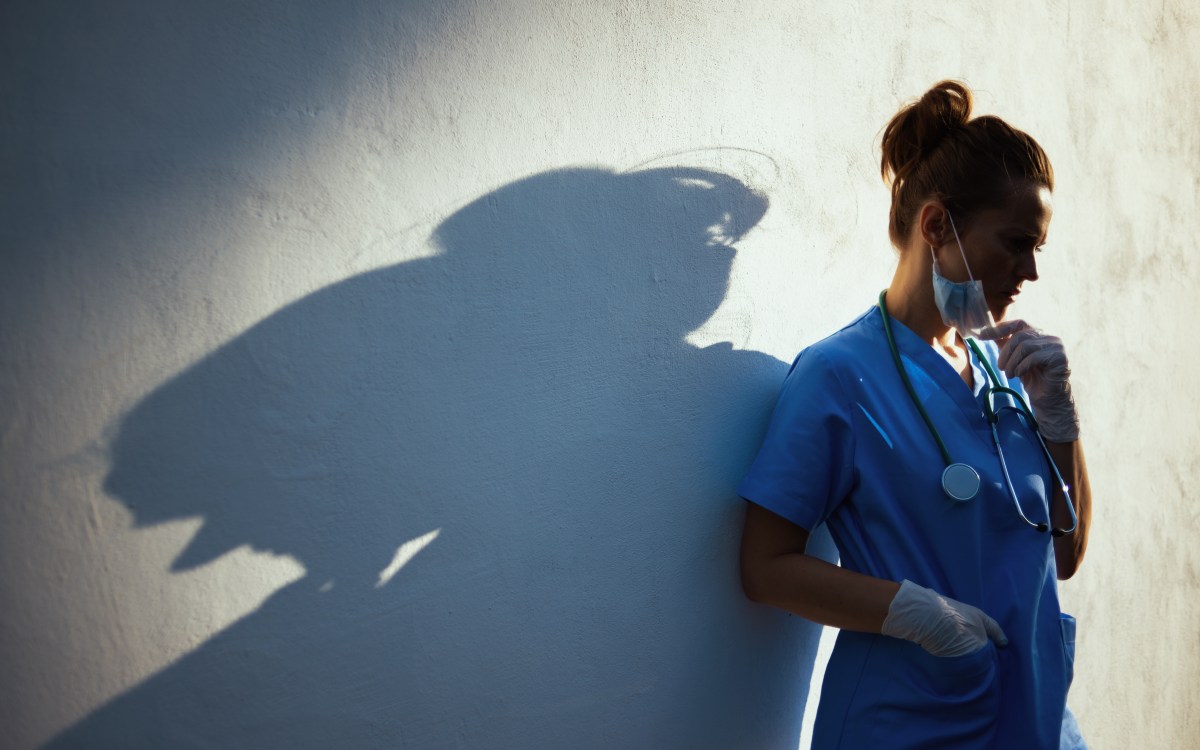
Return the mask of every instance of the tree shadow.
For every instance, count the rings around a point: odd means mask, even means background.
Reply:
[[[51,741],[46,747],[451,748],[615,747],[795,748],[820,628],[745,601],[737,579],[736,551],[743,507],[731,490],[752,457],[787,364],[724,344],[698,349],[683,338],[710,317],[725,296],[736,243],[766,212],[766,200],[727,174],[678,168],[619,173],[598,169],[563,169],[518,181],[472,202],[442,223],[433,236],[443,253],[350,278],[277,311],[149,395],[126,416],[116,435],[105,490],[128,508],[139,526],[198,516],[204,522],[171,570],[194,569],[242,545],[294,556],[308,571],[253,612]]]

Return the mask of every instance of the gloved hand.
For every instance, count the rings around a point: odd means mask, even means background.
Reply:
[[[1043,437],[1051,442],[1062,443],[1077,440],[1079,436],[1079,422],[1069,381],[1070,371],[1061,338],[1041,333],[1022,320],[1011,320],[997,325],[980,337],[996,340],[1000,346],[998,364],[1009,377],[1019,378],[1030,398],[1030,402]]]
[[[989,636],[1000,646],[1006,646],[1009,641],[997,622],[979,609],[939,594],[932,590],[904,579],[899,591],[893,599],[881,630],[882,634],[915,642],[933,655],[943,657],[959,656],[973,653],[984,647]]]

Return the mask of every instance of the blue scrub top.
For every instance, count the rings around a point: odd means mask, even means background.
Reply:
[[[844,328],[800,353],[785,380],[764,443],[737,493],[809,531],[826,522],[846,568],[890,581],[907,579],[987,612],[1002,625],[1010,644],[1002,649],[989,642],[981,651],[961,657],[934,657],[916,644],[882,635],[841,630],[825,674],[812,748],[1059,748],[1067,692],[1073,673],[1074,619],[1060,612],[1050,533],[1038,533],[1019,517],[1006,488],[991,433],[982,411],[986,374],[972,353],[974,392],[931,346],[894,318],[891,326],[906,372],[954,461],[968,463],[980,473],[982,485],[976,498],[961,503],[945,496],[940,481],[945,462],[895,368],[877,306]],[[1034,522],[1047,521],[1047,492],[1052,476],[1034,436],[1010,409],[1000,420],[1000,438],[1012,480],[1026,515]],[[995,367],[997,348],[993,342],[980,342],[983,352]],[[998,373],[1002,384],[1024,394],[1021,384]]]

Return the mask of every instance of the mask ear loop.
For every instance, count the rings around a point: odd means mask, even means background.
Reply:
[[[974,278],[965,255],[965,250],[958,233],[950,211],[946,208],[946,214],[953,232],[962,257],[964,262],[964,266],[968,272],[969,282],[973,284],[977,283]],[[991,328],[995,329],[996,323],[990,309],[986,309],[987,326]]]
[[[964,266],[968,273],[969,281],[974,282],[975,280],[972,273],[965,255],[965,251],[958,234],[951,214],[948,208],[946,208],[946,213],[956,240],[956,243],[960,249],[960,254],[964,261]]]

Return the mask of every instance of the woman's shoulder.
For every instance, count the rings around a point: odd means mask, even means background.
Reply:
[[[847,389],[848,385],[860,379],[864,369],[869,370],[878,366],[877,358],[880,351],[887,352],[886,341],[882,336],[877,309],[873,307],[836,331],[802,349],[794,360],[788,374],[788,380],[825,381],[827,385]]]
[[[798,356],[798,360],[810,353],[829,365],[839,369],[849,367],[857,368],[874,353],[882,339],[882,328],[877,306],[873,306],[843,327],[806,347]]]

